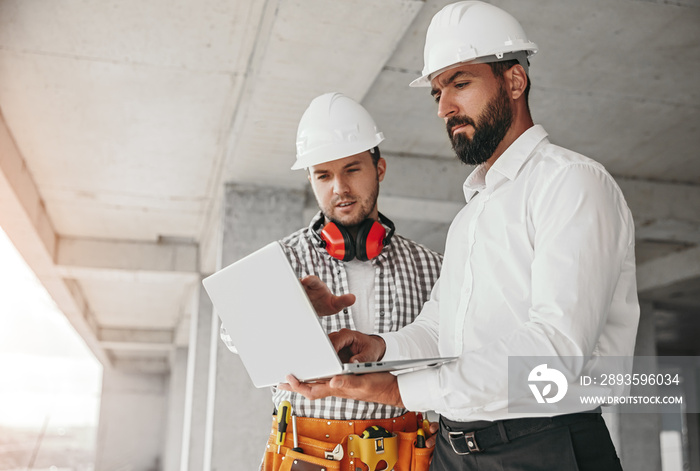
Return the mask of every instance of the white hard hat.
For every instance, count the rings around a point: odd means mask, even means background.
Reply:
[[[345,95],[336,92],[324,94],[314,99],[304,113],[298,125],[296,145],[297,149],[297,160],[291,168],[296,170],[354,155],[375,148],[384,138],[383,133],[379,132],[373,119],[364,107]]]
[[[446,6],[433,17],[427,31],[424,53],[424,67],[421,76],[409,84],[413,87],[430,86],[430,80],[441,73],[462,63],[485,63],[513,59],[518,59],[527,72],[527,58],[537,52],[537,45],[528,40],[520,24],[512,15],[493,5],[479,1],[462,1]]]

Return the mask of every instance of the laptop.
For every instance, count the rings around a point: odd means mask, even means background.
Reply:
[[[343,364],[338,356],[300,282],[296,276],[280,244],[273,242],[240,260],[203,279],[203,285],[217,313],[232,339],[242,362],[255,386],[259,388],[272,386],[285,381],[285,376],[291,374],[303,381],[311,381],[341,374],[358,374],[387,371],[398,371],[434,366],[456,359],[456,357]]]

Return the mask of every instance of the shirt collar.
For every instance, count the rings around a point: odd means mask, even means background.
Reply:
[[[539,143],[546,138],[548,134],[541,125],[534,125],[527,130],[517,138],[495,162],[487,171],[485,164],[478,165],[467,178],[463,186],[464,193],[467,203],[474,197],[477,192],[482,190],[488,186],[491,181],[497,181],[505,178],[513,180]]]
[[[320,221],[325,217],[320,210],[311,220],[308,228],[310,239],[313,241],[312,245],[317,252],[327,255],[327,251],[323,247],[322,240],[317,229],[315,229],[316,225],[323,222]]]
[[[314,232],[314,226],[324,217],[321,211],[318,211],[311,220],[308,227],[310,231]]]

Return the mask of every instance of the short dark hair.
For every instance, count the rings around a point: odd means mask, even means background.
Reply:
[[[375,146],[375,147],[369,150],[374,166],[377,167],[378,163],[378,162],[381,157],[380,151],[378,146]]]
[[[508,60],[499,62],[490,62],[488,63],[491,68],[492,72],[497,79],[502,80],[505,72],[511,68],[519,63],[517,59]],[[529,110],[529,94],[531,86],[531,83],[529,75],[527,75],[527,85],[524,93],[526,104]]]

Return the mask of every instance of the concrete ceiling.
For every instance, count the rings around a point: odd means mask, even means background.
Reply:
[[[461,184],[471,169],[456,163],[428,92],[406,86],[421,70],[424,33],[432,16],[447,0],[206,0],[200,1],[0,0],[0,224],[95,354],[106,364],[156,372],[167,371],[173,347],[187,345],[190,315],[196,310],[200,276],[216,270],[221,196],[226,181],[304,189],[304,174],[291,171],[297,122],[309,101],[320,93],[337,90],[362,101],[387,137],[381,149],[390,166],[379,203],[405,234],[441,250],[447,225],[462,203]],[[640,296],[663,307],[659,322],[661,348],[698,348],[687,337],[700,334],[700,132],[700,1],[494,0],[517,17],[541,51],[532,59],[530,103],[535,121],[544,124],[553,141],[601,161],[618,180],[633,212],[637,228]]]

